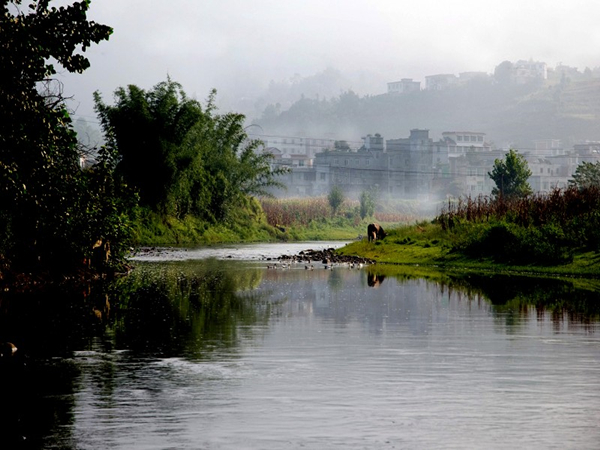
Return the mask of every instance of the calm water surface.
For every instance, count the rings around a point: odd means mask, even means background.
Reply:
[[[40,448],[106,449],[357,449],[473,448],[590,449],[600,447],[600,332],[597,312],[600,295],[594,290],[581,293],[568,283],[505,279],[494,285],[490,280],[436,281],[378,274],[376,270],[343,268],[306,270],[302,264],[286,270],[270,270],[261,258],[270,252],[257,247],[249,261],[192,261],[162,250],[160,262],[141,261],[132,275],[95,299],[93,324],[65,338],[62,322],[45,331],[71,343],[58,348],[46,342],[31,358],[29,376],[43,376],[45,381],[26,402],[38,412],[25,411],[21,422],[30,444]]]

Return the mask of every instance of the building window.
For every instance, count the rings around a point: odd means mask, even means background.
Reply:
[[[320,180],[322,181],[326,181],[326,174],[324,173],[320,173]]]
[[[476,142],[477,138],[476,136],[471,136],[470,139],[471,142]]]
[[[366,165],[369,166],[370,164],[370,159],[367,159],[366,161]]]
[[[346,159],[344,161],[345,166],[348,166],[349,165],[349,161],[350,160]]]
[[[339,163],[339,162],[338,158],[334,158],[333,163],[335,164],[333,165],[338,165]]]
[[[457,141],[462,141],[463,139],[464,138],[460,135],[457,136]]]
[[[300,167],[304,167],[304,160],[299,160],[298,164]]]
[[[540,173],[544,174],[543,173],[543,168],[540,168]]]
[[[483,142],[483,136],[478,136],[478,140],[479,142]]]

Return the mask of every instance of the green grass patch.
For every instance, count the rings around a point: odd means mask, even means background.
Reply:
[[[502,262],[492,253],[481,252],[479,255],[467,250],[479,240],[485,238],[487,228],[481,224],[476,224],[471,227],[465,224],[450,231],[443,230],[440,225],[422,222],[412,225],[388,229],[388,234],[385,239],[370,244],[366,239],[352,243],[338,250],[342,254],[359,256],[369,258],[381,263],[400,265],[427,266],[448,271],[508,273],[515,274],[521,273],[534,274],[541,276],[563,276],[567,277],[578,276],[592,278],[600,278],[600,254],[592,251],[579,251],[572,249],[572,259],[566,262],[550,264],[543,264],[531,262],[521,263],[517,258]],[[590,286],[595,287],[594,282]]]

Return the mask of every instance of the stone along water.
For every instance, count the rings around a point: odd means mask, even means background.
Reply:
[[[82,307],[75,332],[63,322],[42,326],[43,321],[35,322],[43,343],[27,342],[31,354],[27,377],[38,383],[27,396],[19,427],[28,439],[29,448],[117,449],[460,448],[597,448],[600,437],[600,346],[597,292],[576,290],[570,283],[510,278],[496,282],[486,278],[434,281],[378,274],[376,268],[358,270],[345,267],[305,269],[301,264],[286,270],[266,269],[266,262],[206,261],[143,263],[130,276],[97,295],[93,308]]]

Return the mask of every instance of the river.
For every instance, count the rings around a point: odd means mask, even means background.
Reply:
[[[9,430],[14,448],[79,449],[478,449],[593,449],[600,444],[600,293],[579,280],[558,281],[516,277],[415,277],[375,266],[359,269],[342,266],[326,269],[318,262],[311,271],[302,263],[286,269],[272,269],[267,259],[309,248],[320,249],[341,244],[325,243],[233,246],[204,249],[154,249],[136,254],[133,274],[112,284],[76,293],[63,293],[64,302],[49,304],[50,292],[27,300],[5,295],[3,305],[20,304],[10,322],[2,322],[3,334],[12,334],[28,357],[15,386],[14,420]]]

